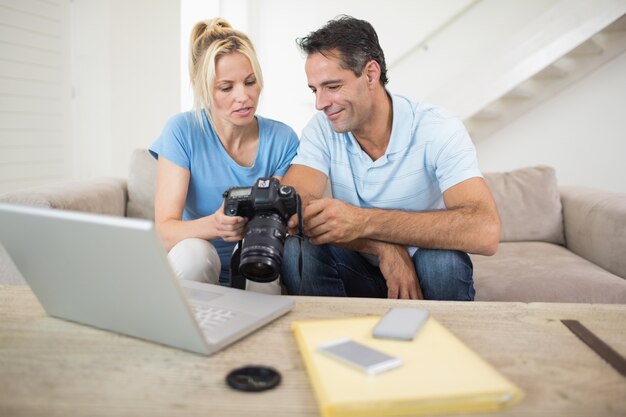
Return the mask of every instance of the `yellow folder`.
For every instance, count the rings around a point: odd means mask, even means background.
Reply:
[[[293,321],[292,327],[322,414],[326,417],[400,416],[422,414],[492,411],[507,407],[519,401],[523,395],[521,391],[431,316],[412,342],[372,338],[372,329],[381,317],[370,316],[357,318]],[[403,363],[401,367],[371,376],[317,351],[319,346],[330,341],[346,337],[401,359]]]

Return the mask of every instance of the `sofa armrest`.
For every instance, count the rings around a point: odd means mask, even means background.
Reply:
[[[626,223],[626,194],[610,192],[596,189],[581,187],[560,187],[561,198],[563,209],[564,225],[566,245],[568,249],[607,270],[621,277],[626,279]]]
[[[118,216],[125,216],[128,197],[126,180],[117,178],[101,178],[92,180],[64,182],[11,192],[0,195],[0,201],[10,203],[94,213]]]

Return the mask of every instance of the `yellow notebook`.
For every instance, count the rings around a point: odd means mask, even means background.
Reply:
[[[373,328],[380,318],[371,316],[355,318],[294,321],[292,326],[323,416],[331,417],[399,416],[421,414],[491,411],[505,408],[519,401],[523,395],[521,391],[432,317],[428,319],[413,341],[403,341],[376,339],[371,336]],[[401,359],[403,363],[401,367],[371,376],[318,352],[319,345],[344,337],[349,338]]]

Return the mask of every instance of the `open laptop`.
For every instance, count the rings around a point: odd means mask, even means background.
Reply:
[[[254,293],[220,286],[180,280],[175,276],[151,221],[14,205],[0,203],[0,240],[23,276],[49,315],[199,353],[208,355],[239,339],[287,312],[294,306],[294,301],[287,297]]]

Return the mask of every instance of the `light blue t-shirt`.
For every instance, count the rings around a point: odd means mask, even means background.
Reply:
[[[223,146],[203,111],[202,115],[203,129],[200,125],[195,112],[191,111],[177,114],[168,121],[161,134],[151,146],[150,151],[154,158],[161,156],[179,166],[190,171],[190,180],[182,220],[191,220],[213,214],[222,204],[224,191],[234,186],[252,186],[259,177],[283,176],[296,152],[298,144],[298,138],[294,131],[284,123],[256,116],[259,127],[259,139],[257,155],[254,164],[250,167],[242,166],[232,159]],[[222,264],[221,283],[228,277],[228,270],[230,259],[235,243],[226,242],[219,238],[211,241],[218,253]]]
[[[442,193],[447,189],[469,178],[482,176],[478,168],[475,148],[463,123],[456,117],[440,108],[420,102],[413,102],[402,96],[390,95],[392,99],[393,117],[390,141],[384,155],[374,161],[363,151],[352,133],[336,133],[324,113],[317,113],[303,130],[297,155],[291,163],[309,166],[327,175],[330,180],[333,197],[358,207],[419,211],[445,209]]]

